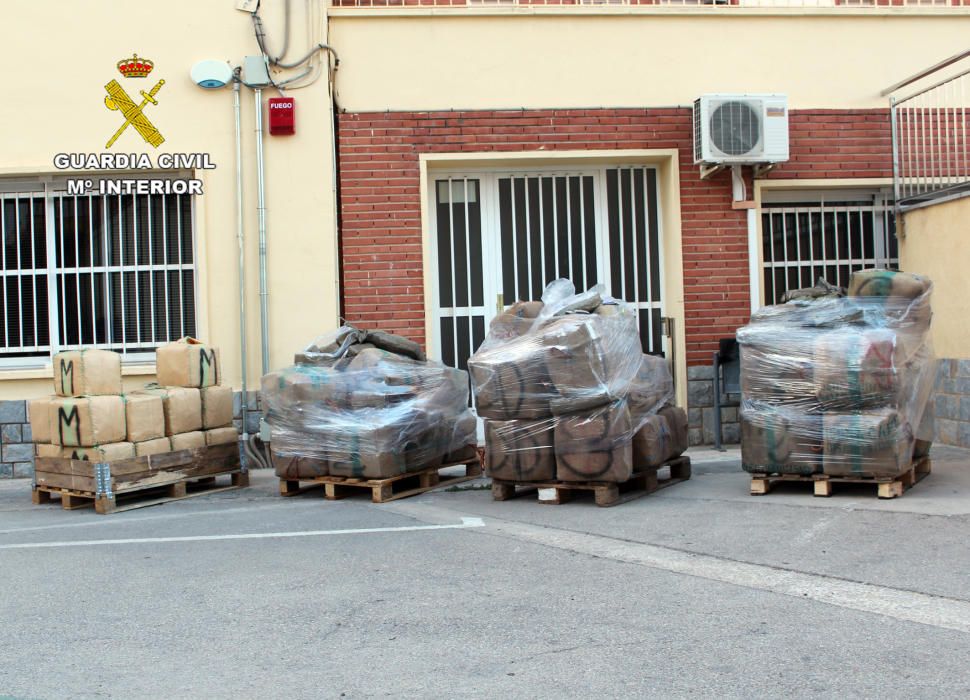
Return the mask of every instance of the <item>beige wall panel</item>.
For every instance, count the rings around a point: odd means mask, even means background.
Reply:
[[[575,11],[561,14],[462,15],[394,15],[377,9],[365,16],[332,10],[331,41],[342,57],[338,93],[341,107],[350,111],[518,108],[665,106],[690,104],[699,94],[711,92],[787,92],[793,108],[887,107],[888,101],[878,93],[893,83],[966,48],[967,15],[932,16],[898,13],[812,15],[791,11],[770,15],[640,10],[626,13],[596,14]]]
[[[241,382],[235,196],[235,154],[231,88],[205,91],[190,81],[189,70],[197,60],[214,59],[240,64],[245,55],[257,53],[250,15],[235,10],[233,0],[133,4],[119,0],[80,3],[63,0],[6,0],[0,45],[3,64],[27,70],[16,97],[0,103],[0,174],[58,174],[51,161],[58,152],[152,153],[209,153],[217,169],[200,172],[206,187],[197,210],[199,334],[222,351],[224,382],[238,388]],[[265,138],[267,200],[271,362],[274,368],[292,362],[292,353],[322,331],[335,325],[337,317],[335,239],[333,224],[329,96],[325,78],[309,88],[288,93],[296,98],[296,136]],[[252,90],[242,89],[242,100],[250,388],[256,388],[260,365],[254,102]],[[146,113],[167,140],[155,150],[129,129],[108,152],[104,144],[122,122],[119,113],[104,108],[105,83],[116,78],[133,97],[162,79],[167,81]],[[0,399],[47,394],[49,381],[11,378],[20,375],[0,371]],[[146,80],[122,78],[115,63],[134,52],[155,62],[155,70]],[[289,60],[305,52],[307,23],[303,3],[295,3]],[[281,15],[267,11],[265,21],[272,41],[282,39]],[[278,95],[275,90],[264,90],[264,99]]]
[[[928,276],[934,283],[932,302],[933,311],[932,334],[936,355],[942,358],[970,359],[970,286],[967,273],[970,263],[970,198],[964,198],[904,213],[905,238],[900,241],[900,269]]]

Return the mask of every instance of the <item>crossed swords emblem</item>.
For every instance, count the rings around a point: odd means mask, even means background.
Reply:
[[[158,104],[155,96],[166,81],[160,80],[147,94],[143,89],[140,93],[144,99],[137,106],[117,81],[112,80],[104,86],[108,94],[104,99],[105,104],[108,109],[121,112],[125,118],[125,123],[120,127],[106,144],[106,148],[110,148],[126,129],[131,124],[146,142],[157,148],[165,140],[161,133],[144,114],[143,110],[149,102],[154,105]]]

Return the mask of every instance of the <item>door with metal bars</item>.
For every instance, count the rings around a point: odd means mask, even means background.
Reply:
[[[517,300],[539,300],[545,285],[559,277],[571,278],[579,292],[602,282],[609,293],[637,307],[644,352],[663,355],[668,349],[661,329],[663,276],[662,244],[656,170],[649,167],[617,167],[568,171],[490,172],[443,175],[434,178],[432,271],[434,282],[431,301],[434,322],[429,339],[431,352],[448,365],[466,369],[467,359],[483,341],[492,318]]]

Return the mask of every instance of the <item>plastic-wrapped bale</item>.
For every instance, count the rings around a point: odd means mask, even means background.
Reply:
[[[738,332],[738,340],[742,343],[741,358],[741,381],[742,395],[752,400],[803,407],[807,410],[818,405],[814,393],[814,371],[812,342],[817,333],[771,324],[752,325]]]
[[[485,420],[485,465],[487,474],[492,478],[513,481],[543,481],[556,479],[556,456],[554,446],[554,420],[546,419],[537,421],[516,420],[506,421]]]
[[[542,301],[518,301],[493,319],[490,324],[489,331],[489,336],[493,341],[506,340],[523,336],[530,331],[543,307]]]
[[[484,344],[468,361],[468,370],[474,384],[476,409],[479,416],[496,420],[527,419],[542,419],[552,415],[550,403],[557,393],[546,368],[545,351],[538,338],[531,334],[511,339],[500,345],[486,350]]]
[[[892,408],[844,413],[829,413],[824,416],[823,472],[828,476],[876,476],[895,477],[911,467],[914,444],[913,432],[910,425],[898,411]]]
[[[641,351],[635,311],[626,304],[615,303],[616,313],[591,313],[603,305],[602,289],[598,286],[582,294],[575,294],[571,282],[559,279],[549,285],[544,293],[541,307],[516,305],[516,314],[501,316],[468,364],[475,390],[476,407],[480,416],[497,420],[525,419],[534,420],[601,406],[624,395],[640,364]],[[529,324],[528,315],[537,312],[538,316]]]
[[[555,415],[574,412],[603,405],[625,394],[641,365],[642,351],[634,312],[627,306],[622,312],[610,316],[577,314],[556,318],[539,327],[545,348],[548,373],[557,394],[550,399],[550,408]]]
[[[320,459],[290,455],[285,457],[271,447],[271,459],[276,476],[282,479],[298,480],[330,475],[328,461]]]
[[[646,416],[633,438],[633,453],[634,469],[638,470],[644,467],[659,467],[687,450],[687,415],[683,409],[673,406],[667,406],[655,414]]]
[[[855,409],[894,404],[899,394],[898,378],[895,360],[896,333],[886,328],[865,328],[847,327],[820,334],[816,337],[814,345],[814,372],[813,379],[815,395],[826,410]]]
[[[742,467],[745,471],[753,473],[809,475],[822,472],[822,416],[770,405],[744,402],[741,411],[741,429]]]
[[[288,479],[313,478],[327,473],[336,476],[383,478],[440,465],[444,456],[466,446],[475,433],[467,428],[475,422],[468,409],[468,385],[466,373],[432,362],[416,360],[374,347],[362,349],[351,358],[345,357],[351,345],[345,346],[331,364],[299,365],[266,375],[262,381],[263,398],[272,430],[273,462],[279,477]]]
[[[633,437],[638,426],[634,424],[626,399],[621,399],[605,406],[575,414],[558,416],[555,421],[556,477],[563,481],[599,481],[623,483],[633,474]]]
[[[465,462],[478,457],[477,432],[478,425],[477,420],[471,412],[464,412],[455,423],[452,445],[460,445],[460,447],[454,447],[443,456],[442,460],[444,464]]]
[[[672,403],[674,399],[673,380],[667,360],[661,357],[650,355],[643,355],[640,366],[629,387],[628,398],[631,413],[636,416],[645,416],[655,414],[665,406]]]
[[[897,297],[905,299],[916,299],[926,294],[932,288],[929,280],[923,276],[893,270],[879,269],[867,269],[858,271],[852,273],[847,291],[847,297]]]

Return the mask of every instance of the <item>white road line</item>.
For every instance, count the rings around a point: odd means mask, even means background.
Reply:
[[[42,542],[0,545],[0,550],[52,548],[79,547],[109,545],[169,543],[178,542],[191,542],[237,540],[268,539],[382,533],[405,532],[454,529],[478,528],[486,526],[481,518],[462,517],[460,524],[429,525],[333,530],[302,531],[192,536],[93,540]]]
[[[747,563],[710,555],[687,552],[651,544],[625,541],[604,536],[490,518],[487,533],[568,551],[788,596],[927,625],[970,633],[970,601],[920,593],[763,565]],[[448,509],[401,503],[390,510],[413,517],[427,519],[447,517]]]
[[[71,521],[48,525],[6,529],[0,530],[0,535],[57,529],[99,526],[127,526],[132,523],[177,519],[196,516],[219,515],[268,510],[290,510],[303,507],[320,509],[319,502],[309,501],[294,504],[290,498],[265,505],[256,505],[202,510],[188,509],[154,515],[140,516],[127,515],[120,517],[104,518],[94,513],[93,509],[88,513],[96,518],[78,522],[72,516]],[[327,504],[327,509],[337,506],[344,506],[348,501],[339,501]],[[171,506],[191,503],[191,499],[187,501],[173,501]],[[72,512],[70,516],[78,515]]]

